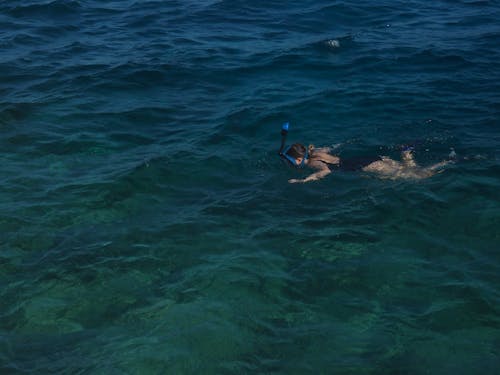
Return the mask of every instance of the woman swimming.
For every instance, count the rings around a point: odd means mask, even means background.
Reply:
[[[432,165],[428,167],[420,167],[415,161],[412,148],[406,148],[402,151],[401,156],[402,161],[397,161],[385,156],[351,158],[349,159],[341,159],[337,156],[331,155],[329,148],[321,148],[317,149],[310,145],[307,149],[303,144],[296,143],[286,149],[281,155],[294,166],[299,167],[306,166],[314,169],[317,171],[302,179],[290,179],[289,183],[303,183],[318,180],[326,176],[335,170],[346,171],[362,171],[376,174],[382,178],[396,179],[400,178],[405,179],[420,179],[429,177],[440,172],[441,168],[452,162],[451,160],[446,160]]]
[[[305,146],[299,143],[292,144],[291,146],[285,147],[285,142],[289,127],[289,123],[285,123],[282,127],[281,135],[282,139],[279,155],[287,162],[296,167],[300,168],[306,166],[314,169],[317,171],[302,179],[290,179],[289,183],[303,183],[318,180],[330,174],[332,170],[353,171],[363,171],[376,174],[380,177],[394,179],[400,178],[411,179],[420,179],[429,177],[440,172],[442,168],[453,161],[447,160],[434,164],[428,167],[419,167],[415,161],[412,147],[406,147],[402,150],[401,157],[402,161],[400,162],[384,156],[368,157],[362,157],[347,159],[341,159],[337,156],[330,154],[331,148],[316,148],[312,145],[306,148]]]

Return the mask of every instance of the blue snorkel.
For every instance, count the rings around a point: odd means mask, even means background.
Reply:
[[[289,128],[289,122],[285,122],[282,126],[281,131],[281,136],[282,136],[280,149],[279,150],[279,155],[282,156],[283,156],[283,150],[285,146],[285,143]]]
[[[300,168],[304,166],[309,155],[307,147],[305,153],[305,154],[301,162],[302,163],[297,163],[297,160],[293,157],[291,156],[287,153],[291,146],[289,146],[285,147],[286,138],[288,133],[289,127],[289,122],[285,122],[282,126],[281,131],[281,136],[282,136],[280,149],[279,152],[280,157],[281,157],[292,165],[292,166]]]

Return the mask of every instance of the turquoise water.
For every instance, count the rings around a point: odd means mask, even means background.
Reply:
[[[10,1],[0,2],[0,285],[0,374],[18,374],[497,374],[500,367],[500,135],[500,3],[496,1],[250,1]],[[401,143],[416,144],[416,161],[425,166],[445,159],[453,148],[459,161],[431,179],[417,181],[390,181],[359,173],[338,172],[316,183],[292,185],[286,182],[303,174],[284,167],[276,155],[283,121],[291,121],[290,140],[332,147],[339,156],[387,155],[398,159]]]

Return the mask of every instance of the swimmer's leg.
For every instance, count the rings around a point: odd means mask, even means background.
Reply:
[[[454,163],[454,161],[450,160],[447,160],[440,162],[430,166],[424,169],[431,171],[435,171],[440,169],[446,166],[446,165]]]
[[[452,164],[456,163],[458,159],[456,153],[452,147],[451,151],[449,155],[448,154],[449,159],[447,160],[443,160],[443,161],[430,166],[426,168],[426,170],[433,171],[439,170],[440,169],[450,164]]]
[[[363,171],[372,173],[376,174],[380,177],[385,178],[394,178],[400,173],[403,168],[402,164],[388,157],[382,156],[381,160],[373,162],[366,166],[362,168]]]

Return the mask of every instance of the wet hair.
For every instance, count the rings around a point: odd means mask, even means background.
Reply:
[[[293,144],[292,144],[286,153],[292,157],[296,159],[298,158],[302,158],[305,156],[306,152],[306,148],[304,145],[297,143]]]

